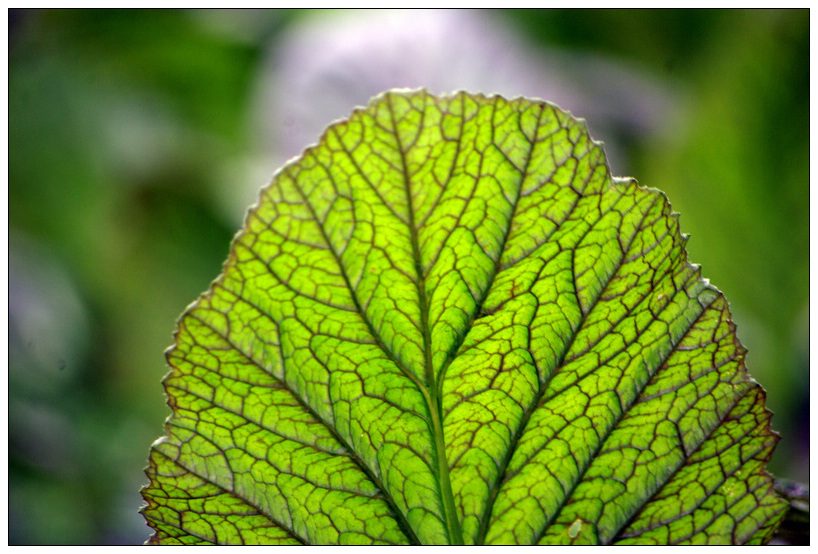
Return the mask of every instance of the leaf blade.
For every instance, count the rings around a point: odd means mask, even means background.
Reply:
[[[165,382],[173,415],[153,455],[201,480],[271,523],[256,538],[311,543],[443,544],[601,542],[668,539],[758,541],[768,538],[784,505],[773,493],[763,467],[774,443],[759,387],[749,379],[723,297],[688,263],[678,223],[662,193],[611,177],[601,147],[590,139],[584,124],[547,103],[460,94],[440,98],[421,92],[385,94],[328,129],[320,142],[278,173],[248,217],[219,279],[182,317],[168,360],[173,369]],[[757,482],[717,516],[684,534],[655,513],[703,449],[734,426],[731,409],[748,403],[746,422],[758,424],[743,448],[755,451],[736,470]],[[152,461],[146,516],[157,530],[156,541],[175,541],[184,535],[159,506],[177,479]],[[199,521],[189,525],[191,537],[223,541],[213,529],[235,529],[231,540],[247,541],[234,523]],[[717,511],[702,502],[689,515],[677,497],[678,521]],[[711,490],[735,497],[738,484],[728,478]]]

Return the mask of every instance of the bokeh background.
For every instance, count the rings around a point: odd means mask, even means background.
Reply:
[[[387,88],[425,86],[435,93],[459,89],[546,98],[588,120],[592,134],[605,142],[614,175],[634,175],[642,184],[663,189],[680,215],[691,258],[730,301],[751,373],[767,389],[774,427],[783,437],[770,467],[779,476],[808,481],[809,11],[363,11],[9,11],[9,543],[14,544],[140,544],[151,534],[138,512],[148,450],[169,413],[160,384],[176,318],[216,277],[246,209],[278,166],[318,139],[324,126]]]

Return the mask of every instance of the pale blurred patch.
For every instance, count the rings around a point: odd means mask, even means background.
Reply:
[[[644,140],[661,131],[672,116],[678,92],[646,73],[612,58],[542,48],[529,41],[495,12],[478,10],[351,10],[310,13],[295,22],[275,43],[259,73],[253,120],[263,141],[257,157],[244,160],[247,187],[244,193],[225,195],[229,213],[240,213],[257,198],[257,184],[269,180],[272,170],[318,141],[323,131],[332,121],[348,117],[354,107],[366,105],[373,96],[392,88],[425,88],[436,94],[464,91],[497,94],[510,98],[522,96],[546,99],[586,120],[595,139],[603,140],[614,175],[628,175],[631,165],[626,152],[617,145],[633,140]]]

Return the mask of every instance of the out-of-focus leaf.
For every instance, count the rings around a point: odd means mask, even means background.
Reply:
[[[688,262],[678,224],[663,194],[610,176],[602,149],[591,140],[583,123],[545,102],[459,94],[438,98],[423,92],[387,93],[326,131],[319,144],[279,171],[235,239],[222,275],[183,315],[168,360],[173,369],[164,382],[173,413],[164,436],[152,448],[144,513],[159,543],[399,544],[762,543],[770,539],[786,508],[764,468],[775,444],[761,388],[748,377],[725,299]]]
[[[778,545],[809,545],[809,486],[795,482],[776,478],[775,487],[776,492],[789,503],[789,507],[786,516],[778,527],[771,543]]]

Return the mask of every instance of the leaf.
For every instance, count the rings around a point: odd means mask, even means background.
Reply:
[[[459,94],[440,97],[417,91],[386,93],[327,130],[319,143],[278,172],[234,241],[222,275],[184,314],[167,357],[172,370],[164,382],[172,412],[164,436],[152,448],[144,514],[155,531],[153,543],[403,544],[762,543],[769,540],[786,509],[764,467],[775,445],[762,389],[748,376],[725,298],[688,263],[677,221],[662,193],[610,176],[601,147],[590,139],[584,124],[546,102]]]

